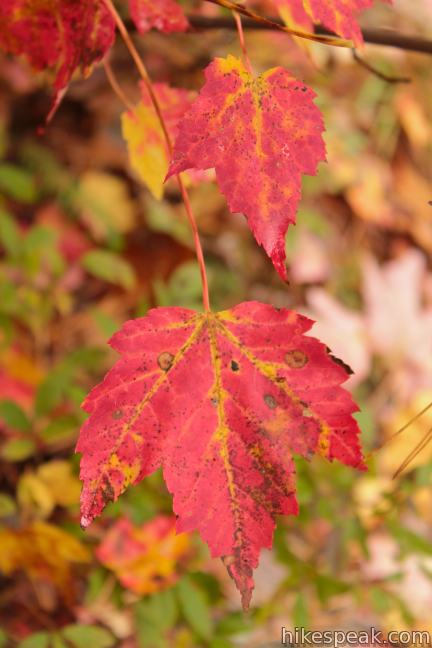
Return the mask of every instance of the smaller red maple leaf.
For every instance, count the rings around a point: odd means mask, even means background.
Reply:
[[[231,211],[244,213],[257,242],[262,245],[282,278],[286,280],[285,255],[285,236],[288,226],[295,221],[297,206],[301,193],[301,179],[303,174],[315,175],[319,161],[325,160],[325,148],[322,136],[324,128],[321,113],[313,102],[315,93],[280,67],[273,68],[254,79],[238,58],[214,59],[205,71],[206,81],[198,97],[180,121],[172,159],[167,177],[191,168],[202,169],[215,168],[219,186],[226,197]]]

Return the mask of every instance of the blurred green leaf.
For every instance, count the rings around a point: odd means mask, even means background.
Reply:
[[[202,298],[201,295],[201,280],[200,271],[198,265],[195,261],[190,261],[182,264],[174,271],[169,280],[168,284],[158,280],[154,282],[154,288],[158,304],[161,306],[169,306],[175,304],[185,307],[192,308],[196,308],[200,306]]]
[[[86,271],[98,278],[111,283],[122,286],[126,289],[130,289],[134,286],[136,279],[132,266],[120,256],[118,254],[104,250],[92,250],[82,257],[81,262]]]
[[[72,643],[75,648],[109,648],[114,645],[115,639],[109,631],[100,627],[88,625],[70,625],[62,630],[62,635],[66,638],[68,642]]]
[[[23,438],[19,439],[12,439],[5,442],[1,449],[1,457],[7,461],[15,462],[16,461],[22,461],[28,458],[34,454],[36,448],[33,440],[28,438]]]
[[[0,401],[0,419],[3,420],[6,425],[14,430],[17,430],[23,432],[29,432],[31,429],[31,424],[26,414],[22,409],[15,401],[5,399]]]
[[[216,634],[221,635],[233,635],[245,632],[251,629],[251,623],[250,618],[241,612],[229,612],[221,618],[216,627]]]
[[[9,196],[17,201],[25,203],[32,203],[36,201],[37,197],[37,191],[33,176],[27,171],[22,168],[6,162],[0,164],[0,190],[2,190]]]
[[[41,436],[46,443],[54,443],[62,440],[72,438],[78,430],[79,424],[75,416],[71,415],[62,415],[53,419],[41,432]]]
[[[184,576],[177,584],[175,588],[177,593],[182,613],[184,617],[194,632],[202,639],[209,640],[213,632],[213,625],[207,600],[204,592],[195,585],[189,576]]]
[[[209,648],[234,648],[234,644],[226,637],[214,637],[210,642],[209,644]]]
[[[425,538],[405,527],[400,526],[399,524],[390,522],[389,527],[393,536],[396,540],[401,548],[402,552],[411,553],[411,552],[423,554],[432,555],[432,543],[429,539]]]
[[[108,338],[109,338],[120,328],[120,324],[116,320],[109,316],[99,309],[96,308],[92,310],[92,316],[103,334]]]
[[[135,607],[135,619],[137,627],[140,648],[163,648],[167,645],[166,636],[166,632],[175,625],[178,617],[178,605],[172,589],[168,589],[160,592],[140,601]]]
[[[350,589],[349,585],[340,580],[325,574],[319,574],[317,573],[315,577],[315,585],[318,597],[322,603],[325,603],[333,596],[345,593]]]
[[[33,634],[22,641],[18,644],[18,648],[49,648],[50,641],[50,637],[49,633],[45,632],[40,632]]]
[[[15,502],[13,498],[9,495],[0,491],[0,518],[8,517],[9,515],[13,515],[17,510]]]
[[[13,218],[6,212],[0,209],[0,241],[5,250],[10,257],[15,258],[19,253],[21,248],[22,238]]]
[[[309,610],[308,609],[307,600],[303,593],[299,592],[296,597],[293,609],[293,613],[292,622],[295,628],[296,627],[308,629],[310,626]]]
[[[45,414],[53,410],[61,401],[65,394],[70,377],[67,373],[57,370],[53,370],[48,374],[43,382],[39,386],[36,394],[35,405],[36,414],[40,415]]]

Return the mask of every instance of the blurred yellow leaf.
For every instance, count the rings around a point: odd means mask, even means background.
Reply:
[[[164,180],[168,170],[170,156],[164,133],[145,86],[141,85],[141,100],[134,110],[123,113],[122,118],[122,130],[124,138],[127,142],[131,166],[141,180],[148,188],[157,200],[162,199]],[[153,88],[161,109],[168,132],[173,141],[175,137],[178,122],[191,103],[194,93],[181,89],[171,87],[163,83],[156,83]]]
[[[34,517],[42,519],[48,518],[52,512],[55,506],[55,502],[53,497],[46,485],[39,479],[35,473],[31,472],[27,472],[20,478],[17,490],[17,499],[20,507],[26,517]]]
[[[428,118],[425,113],[422,103],[415,98],[412,88],[404,88],[399,90],[396,96],[396,109],[399,115],[400,121],[413,147],[426,147],[430,143],[432,136],[432,127]]]
[[[392,480],[388,477],[376,477],[365,475],[355,482],[353,495],[357,513],[363,525],[367,528],[372,528],[375,524],[380,522],[385,514],[391,509],[391,502],[385,497],[392,492]]]
[[[42,370],[34,361],[34,360],[13,348],[10,348],[2,354],[1,361],[2,366],[11,378],[21,381],[27,385],[34,387],[38,385],[42,381],[44,374]]]
[[[179,563],[187,558],[191,552],[191,541],[188,534],[175,534],[175,517],[160,515],[151,521],[139,527],[135,527],[128,519],[124,518],[119,519],[110,530],[97,550],[96,554],[101,563],[112,570],[124,586],[138,594],[149,594],[165,588],[177,581],[179,570]]]
[[[377,466],[380,473],[390,476],[394,474],[405,459],[423,438],[432,427],[432,408],[408,427],[402,433],[391,440],[377,453]],[[409,408],[404,409],[399,412],[387,427],[387,437],[389,438],[432,401],[432,391],[426,391],[421,393],[414,399]],[[432,441],[412,460],[404,472],[412,470],[429,462],[432,458]]]
[[[63,460],[54,460],[38,467],[36,472],[26,472],[20,479],[17,492],[17,498],[20,506],[26,514],[39,518],[44,519],[49,517],[56,505],[65,507],[78,503],[81,489],[80,481],[72,472],[70,464]]]
[[[70,598],[73,589],[72,564],[86,563],[90,561],[89,551],[75,538],[58,527],[42,522],[35,522],[20,529],[0,529],[0,569],[4,574],[9,575],[16,571],[21,570],[33,581],[47,581],[55,586],[66,598]]]
[[[123,180],[111,174],[98,171],[90,171],[81,176],[78,191],[78,203],[82,213],[83,220],[87,223],[96,239],[103,240],[112,232],[124,233],[130,231],[135,226],[135,210],[133,202],[130,198],[127,185]]]
[[[70,463],[63,460],[53,460],[42,465],[38,468],[37,473],[38,477],[50,491],[57,505],[64,506],[70,506],[79,502],[81,487],[81,483],[76,475],[73,474]]]

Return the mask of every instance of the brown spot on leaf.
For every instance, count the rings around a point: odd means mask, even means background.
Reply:
[[[172,365],[174,360],[174,356],[171,353],[167,352],[162,352],[158,357],[157,361],[159,366],[162,370],[166,372],[170,369]]]
[[[118,420],[122,418],[123,416],[123,410],[119,409],[117,410],[115,410],[112,414],[112,418],[116,420]]]
[[[294,349],[289,351],[285,354],[285,361],[290,368],[296,369],[303,368],[307,364],[309,360],[307,356],[303,351]]]
[[[102,499],[105,504],[105,505],[113,501],[115,494],[114,490],[107,476],[105,476],[103,480],[103,483],[101,489],[101,495]]]
[[[332,354],[331,349],[328,348],[330,347],[326,347],[327,352],[329,356],[333,361],[334,362],[340,366],[346,371],[348,375],[350,375],[354,374],[354,372],[350,366],[342,360]]]
[[[231,370],[234,372],[235,372],[239,371],[240,367],[238,363],[234,360],[232,360],[230,366]]]
[[[274,409],[277,407],[277,403],[275,399],[272,395],[268,394],[265,394],[264,397],[264,401],[266,404],[270,409]]]

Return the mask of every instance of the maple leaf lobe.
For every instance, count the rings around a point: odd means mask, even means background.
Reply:
[[[198,97],[180,121],[172,159],[167,177],[191,168],[202,169],[215,168],[219,186],[226,197],[231,212],[243,212],[258,243],[262,245],[282,278],[286,280],[285,255],[285,235],[289,224],[294,223],[297,206],[301,193],[301,178],[303,174],[315,175],[318,163],[326,158],[322,134],[324,127],[320,112],[313,102],[315,93],[280,67],[272,68],[255,79],[240,60],[230,55],[226,59],[216,58],[205,70],[206,81]]]
[[[244,606],[248,606],[253,586],[252,572],[258,563],[260,549],[271,546],[276,514],[297,514],[293,454],[308,457],[316,453],[358,468],[364,468],[358,437],[359,429],[351,415],[357,409],[351,398],[340,386],[347,377],[346,372],[329,358],[324,345],[305,334],[313,324],[310,320],[293,312],[250,301],[220,313],[201,313],[181,308],[160,308],[150,311],[146,317],[127,322],[110,342],[122,356],[101,383],[95,387],[84,402],[84,409],[91,414],[82,429],[76,451],[82,452],[81,477],[84,483],[81,500],[82,523],[85,527],[101,512],[107,502],[118,497],[129,484],[136,483],[162,465],[168,490],[172,493],[178,531],[198,530],[214,556],[222,557],[241,592]],[[292,367],[293,350],[298,364]]]

